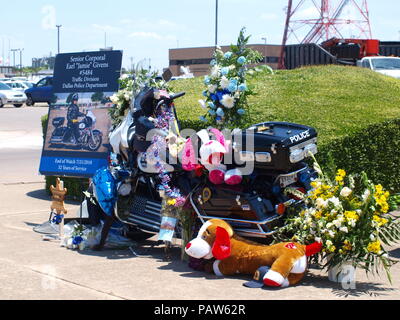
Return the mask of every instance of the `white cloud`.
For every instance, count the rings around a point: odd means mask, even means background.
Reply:
[[[100,30],[104,32],[113,33],[119,33],[123,30],[120,28],[108,25],[91,24],[94,29]]]
[[[154,32],[145,32],[141,31],[143,32],[134,32],[129,35],[129,37],[142,38],[152,38],[157,40],[161,40],[162,38],[162,36]]]

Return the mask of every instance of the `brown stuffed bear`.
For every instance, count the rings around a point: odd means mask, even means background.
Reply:
[[[259,267],[266,266],[271,267],[262,280],[266,286],[280,287],[297,284],[303,277],[307,268],[307,257],[317,253],[321,250],[322,244],[317,242],[307,246],[293,242],[285,243],[281,243],[269,246],[246,240],[234,234],[232,227],[225,221],[217,219],[211,219],[204,224],[199,231],[197,238],[188,243],[185,250],[189,256],[200,259],[216,259],[212,266],[213,271],[218,276],[239,274],[248,274],[253,275]]]

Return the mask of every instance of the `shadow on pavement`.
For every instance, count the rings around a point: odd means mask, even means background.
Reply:
[[[397,259],[400,259],[400,248],[396,248],[396,249],[389,251],[389,256]]]
[[[332,289],[332,293],[339,297],[343,298],[354,297],[360,297],[365,296],[374,297],[383,296],[396,289],[393,288],[383,287],[383,284],[379,283],[365,282],[361,283],[356,281],[355,285],[355,289],[346,289],[342,287],[342,284],[333,282],[328,279],[328,275],[324,276],[310,274],[308,273],[304,278],[301,283],[302,286],[311,286],[317,288],[328,289]]]
[[[48,201],[51,201],[51,196],[47,193],[45,189],[40,189],[38,190],[31,191],[27,193],[26,192],[26,196],[36,199]],[[70,199],[67,196],[67,198],[65,201],[66,204],[75,205],[79,205],[80,203],[80,202],[76,200]],[[50,202],[49,204],[49,209],[50,207]]]

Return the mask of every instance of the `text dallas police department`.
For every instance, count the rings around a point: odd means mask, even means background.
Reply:
[[[72,83],[63,83],[63,89],[96,89],[100,88],[104,89],[108,87],[108,83],[96,83],[100,81],[100,78],[93,76],[95,69],[103,69],[111,67],[107,61],[106,63],[106,55],[105,55],[94,56],[90,56],[90,55],[70,57],[70,61],[66,65],[66,70],[77,70],[77,75],[79,76],[72,77]]]
[[[205,305],[201,304],[196,307],[198,308],[180,307],[173,307],[162,304],[160,307],[156,307],[154,311],[154,315],[175,315],[180,316],[184,319],[188,314],[205,315],[246,315],[245,309],[245,305]]]

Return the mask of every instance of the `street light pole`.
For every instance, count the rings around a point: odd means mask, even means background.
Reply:
[[[267,64],[267,57],[266,53],[267,39],[266,37],[262,37],[262,41],[263,39],[265,43],[264,50],[264,63]]]
[[[60,28],[63,26],[61,25],[56,25],[57,29],[57,35],[58,51],[58,55],[60,52]]]
[[[25,49],[23,48],[21,49],[19,49],[20,55],[20,72],[22,76],[22,51]]]
[[[215,30],[215,47],[217,47],[218,43],[218,0],[216,0],[216,15]]]
[[[20,49],[12,49],[9,51],[13,52],[13,64],[14,70],[16,66],[15,63],[15,53]]]

